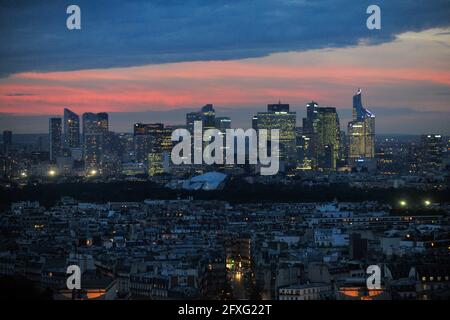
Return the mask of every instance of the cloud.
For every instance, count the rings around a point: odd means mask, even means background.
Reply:
[[[68,31],[65,26],[67,1],[46,2],[29,0],[5,0],[0,3],[0,76],[29,71],[57,71],[134,66],[172,62],[211,60],[226,60],[265,56],[276,52],[295,51],[352,46],[359,43],[374,44],[390,41],[398,34],[407,31],[418,31],[434,27],[447,27],[450,23],[450,2],[446,0],[424,1],[392,0],[376,1],[382,11],[382,30],[373,32],[366,28],[366,8],[374,1],[328,0],[266,0],[226,1],[218,0],[200,1],[159,0],[155,1],[77,0],[82,12],[82,31]]]
[[[22,97],[31,96],[35,96],[35,94],[27,93],[8,93],[3,96],[8,97]]]

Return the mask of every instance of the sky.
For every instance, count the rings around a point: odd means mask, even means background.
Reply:
[[[62,114],[63,108],[67,107],[80,114],[84,112],[109,112],[111,129],[120,132],[131,131],[133,122],[164,122],[168,124],[183,124],[186,112],[196,110],[206,103],[214,104],[217,114],[230,116],[234,127],[250,127],[252,114],[265,110],[267,104],[280,101],[291,105],[300,126],[306,103],[313,100],[324,106],[336,106],[344,130],[350,118],[352,97],[359,86],[363,91],[363,103],[377,116],[376,129],[378,133],[418,134],[432,132],[450,135],[450,0],[420,1],[399,0],[395,1],[334,0],[170,1],[50,1],[44,4],[37,1],[2,0],[0,6],[0,130],[9,129],[16,133],[45,133],[48,129],[48,117]],[[81,30],[69,31],[66,27],[66,7],[77,3],[81,9]],[[381,8],[381,30],[368,30],[366,26],[366,9],[372,2]]]

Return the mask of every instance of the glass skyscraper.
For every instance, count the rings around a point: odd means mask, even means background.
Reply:
[[[269,104],[266,112],[258,112],[255,119],[257,130],[264,129],[270,130],[273,129],[279,129],[280,158],[289,166],[295,166],[296,160],[296,113],[289,110],[289,104],[283,104],[280,103],[276,104]],[[271,134],[269,130],[267,134]]]
[[[105,141],[106,134],[108,133],[108,124],[109,122],[107,113],[84,113],[82,119],[83,117],[83,151],[85,166],[86,170],[99,170],[102,166],[102,159]]]
[[[72,148],[80,148],[80,120],[78,115],[65,107],[64,112],[64,147],[69,149]]]
[[[365,108],[362,103],[362,92],[359,88],[353,99],[353,120],[348,123],[349,155],[349,159],[350,165],[356,161],[359,162],[363,162],[367,159],[370,159],[374,158],[375,150],[375,115]]]
[[[303,135],[309,142],[309,147],[303,157],[310,160],[312,170],[313,169],[328,170],[336,170],[336,166],[340,145],[340,129],[339,118],[335,107],[319,107],[317,102],[313,101],[307,104],[307,117],[303,119]]]

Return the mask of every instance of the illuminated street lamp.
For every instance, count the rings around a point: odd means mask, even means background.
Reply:
[[[425,206],[430,206],[431,205],[431,201],[429,200],[425,200],[424,202]]]
[[[27,177],[27,173],[25,172],[21,172],[21,177],[25,177],[23,178]]]
[[[52,169],[51,170],[50,169],[48,173],[49,175],[50,176],[55,176],[56,175],[56,171]]]
[[[407,206],[407,202],[405,200],[401,200],[399,203],[401,207],[406,207]]]

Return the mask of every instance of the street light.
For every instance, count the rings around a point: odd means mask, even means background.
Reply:
[[[56,175],[56,171],[54,170],[49,170],[48,174],[50,175],[48,176],[55,176]]]
[[[425,200],[424,202],[425,206],[430,206],[431,205],[431,201],[429,200]]]
[[[92,169],[91,171],[90,169],[90,174],[91,176],[95,176],[97,174],[97,170],[96,169]]]
[[[408,203],[404,200],[401,200],[399,203],[401,207],[405,207],[407,204]]]

